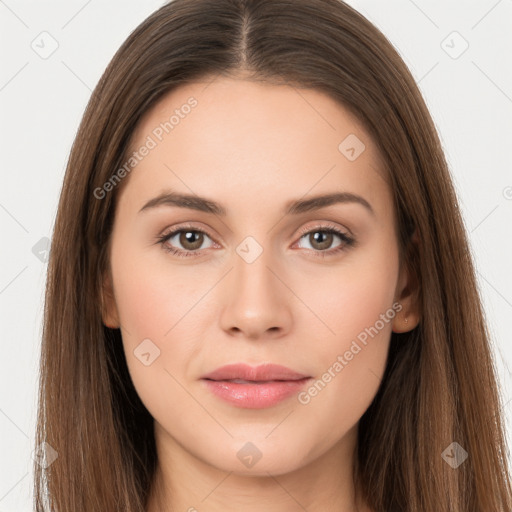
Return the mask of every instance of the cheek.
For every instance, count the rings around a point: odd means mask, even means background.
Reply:
[[[311,356],[320,370],[311,386],[299,398],[299,402],[319,417],[328,417],[335,419],[336,425],[332,433],[334,437],[347,430],[358,421],[373,399],[379,387],[386,364],[393,319],[397,312],[393,302],[398,274],[398,252],[392,247],[384,248],[376,243],[375,249],[359,254],[334,270],[329,276],[315,281],[315,287],[310,285],[299,292],[308,297],[308,304],[323,322],[314,319],[321,336],[317,336],[315,351]],[[306,329],[312,320],[309,314],[301,329]]]
[[[117,252],[112,254],[112,265],[117,306],[121,322],[130,338],[148,337],[165,342],[179,326],[180,322],[201,298],[207,288],[202,277],[191,267],[169,264],[163,254],[157,253],[158,248],[148,248],[149,255],[143,251],[133,252],[125,257],[120,243]]]
[[[151,257],[143,251],[126,251],[120,239],[112,254],[113,280],[125,354],[129,371],[140,398],[151,412],[160,401],[172,396],[176,399],[182,395],[182,390],[172,376],[182,381],[188,362],[200,350],[198,333],[204,326],[211,323],[212,308],[202,298],[215,282],[216,277],[202,274],[193,268],[182,265],[170,265],[159,253],[157,259],[153,249]]]
[[[165,340],[171,337],[166,335],[186,312],[182,295],[176,289],[176,282],[170,274],[156,268],[148,262],[143,253],[135,251],[128,252],[123,249],[123,245],[121,240],[112,252],[112,270],[117,309],[120,322],[124,348],[128,365],[133,378],[137,377],[143,368],[151,369],[151,374],[155,368],[162,366],[162,361],[166,353],[165,346]],[[150,354],[151,365],[146,367],[137,356],[139,347],[142,342]],[[150,372],[144,371],[145,376]]]
[[[392,306],[398,277],[398,253],[396,247],[387,245],[383,237],[364,248],[346,254],[345,258],[328,269],[317,267],[313,273],[299,269],[296,275],[291,278],[296,295],[302,298],[308,307],[298,319],[301,324],[300,329],[304,332],[311,331],[312,322],[323,341],[321,346],[329,351],[340,350],[360,333],[369,328]],[[390,322],[387,322],[384,331],[391,332]],[[309,277],[304,280],[304,274]]]
[[[165,275],[155,275],[154,269],[140,261],[119,258],[114,273],[114,282],[118,311],[121,323],[129,337],[146,337],[160,339],[171,326],[173,322],[173,317],[180,302],[180,297],[172,289],[166,279]]]

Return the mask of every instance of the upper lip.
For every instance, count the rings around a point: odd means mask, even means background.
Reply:
[[[215,381],[237,379],[249,381],[263,381],[282,380],[286,381],[303,379],[309,376],[294,371],[289,368],[280,365],[272,364],[263,364],[255,367],[242,363],[235,364],[230,364],[220,367],[213,371],[201,377],[202,379],[217,380]]]

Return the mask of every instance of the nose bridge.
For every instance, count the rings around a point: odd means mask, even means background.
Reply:
[[[267,242],[260,243],[253,237],[246,237],[236,248],[233,257],[233,269],[226,294],[227,298],[222,313],[222,327],[226,330],[239,330],[245,332],[246,336],[255,337],[260,336],[269,329],[276,330],[287,329],[290,316],[283,287],[274,274],[276,268],[281,267],[273,256],[272,250],[264,245]]]
[[[271,301],[277,294],[275,278],[269,268],[276,266],[270,246],[267,239],[264,240],[260,243],[254,236],[247,236],[236,248],[236,255],[234,259],[234,291],[240,300],[244,298],[255,300],[262,300]]]
[[[272,286],[271,280],[272,274],[269,269],[273,267],[272,260],[272,251],[258,242],[254,237],[247,237],[244,241],[239,244],[236,249],[236,256],[234,259],[234,272],[235,286],[238,288],[244,288],[244,292],[251,289],[256,292],[265,292]]]

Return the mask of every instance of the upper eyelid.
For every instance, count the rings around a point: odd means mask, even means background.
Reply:
[[[201,232],[207,235],[214,240],[215,237],[210,234],[206,228],[199,227],[185,224],[186,225],[179,225],[175,227],[163,230],[160,238],[173,236],[178,233],[182,231],[187,231],[185,230]]]
[[[349,237],[353,236],[351,231],[347,228],[342,228],[336,225],[332,221],[319,221],[319,223],[310,227],[306,228],[300,228],[299,232],[301,236],[307,234],[316,230],[333,230],[345,235]],[[324,222],[324,224],[320,223]]]

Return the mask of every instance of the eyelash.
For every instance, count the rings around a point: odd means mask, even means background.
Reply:
[[[308,249],[308,251],[313,251],[315,256],[323,258],[331,256],[354,246],[355,246],[356,240],[332,225],[320,225],[313,228],[303,228],[300,232],[299,240],[309,234],[319,232],[327,233],[337,235],[343,242],[333,249],[321,251],[321,250]],[[200,252],[199,250],[191,251],[185,251],[169,246],[166,242],[175,235],[181,232],[191,232],[204,234],[213,239],[207,232],[192,226],[182,225],[170,232],[157,237],[157,242],[161,245],[163,250],[179,257],[196,257]]]

